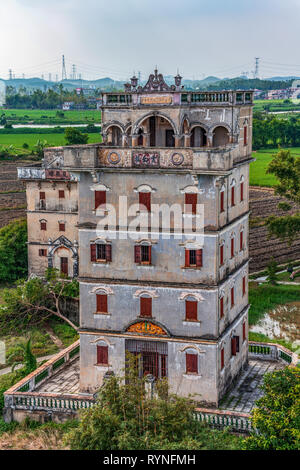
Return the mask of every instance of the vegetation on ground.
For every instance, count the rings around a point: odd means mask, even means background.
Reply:
[[[264,314],[279,305],[283,305],[287,303],[299,300],[300,288],[296,285],[281,285],[259,284],[255,282],[249,282],[249,303],[251,306],[249,312],[249,325],[254,325],[262,318]]]
[[[17,330],[18,331],[23,328],[40,325],[53,316],[57,317],[64,321],[76,330],[79,328],[61,312],[61,301],[63,297],[69,296],[78,297],[79,293],[79,285],[77,280],[69,280],[62,275],[57,269],[46,269],[46,275],[45,279],[37,277],[23,281],[19,281],[14,289],[4,289],[1,294],[4,302],[0,307],[0,331],[8,334]]]
[[[244,440],[242,444],[245,449],[250,450],[300,450],[300,368],[285,368],[285,369],[266,374],[262,388],[264,395],[256,402],[256,406],[251,413],[252,417],[252,424],[257,431],[248,438]]]
[[[56,134],[45,132],[42,134],[0,134],[0,159],[14,159],[17,157],[22,157],[32,155],[35,151],[38,141],[46,142],[45,146],[50,147],[61,146],[66,145],[65,135],[60,133]],[[101,137],[99,133],[88,133],[88,143],[96,143],[101,142]],[[29,146],[25,149],[23,146],[25,142]]]
[[[67,127],[65,131],[65,136],[66,144],[68,145],[72,145],[87,144],[88,142],[88,134],[84,133],[82,133],[79,129],[70,127]]]
[[[125,377],[119,377],[111,376],[100,390],[97,404],[80,415],[78,427],[73,429],[65,438],[65,442],[71,449],[86,450],[141,450],[214,449],[238,449],[242,439],[226,431],[214,430],[194,419],[193,415],[195,404],[192,400],[168,393],[166,380],[161,380],[156,383],[157,396],[151,397],[147,390],[145,377],[139,377],[135,358],[128,353],[125,385]]]
[[[254,113],[259,112],[267,112],[276,113],[285,112],[300,111],[300,101],[294,102],[289,99],[276,99],[268,100],[262,99],[254,100]]]
[[[0,229],[0,282],[13,282],[21,278],[25,278],[27,275],[27,224],[26,220],[16,220]]]

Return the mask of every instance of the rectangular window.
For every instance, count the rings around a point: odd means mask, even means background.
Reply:
[[[186,209],[184,210],[188,213],[195,214],[197,213],[197,194],[195,194],[185,193],[185,203]]]
[[[235,257],[234,256],[234,239],[232,236],[231,241],[231,258]]]
[[[244,321],[243,326],[243,343],[246,339],[246,324]]]
[[[224,245],[221,245],[220,248],[220,265],[221,267],[224,263]]]
[[[221,297],[220,300],[220,317],[221,319],[224,315],[224,297]]]
[[[242,289],[243,297],[246,293],[246,276],[244,276],[242,280]]]
[[[97,346],[97,364],[100,365],[108,365],[108,346]]]
[[[243,249],[243,231],[241,231],[240,234],[240,251],[244,250]]]
[[[234,185],[231,189],[231,205],[232,207],[235,206],[235,189]]]
[[[240,187],[240,201],[242,202],[244,199],[244,184],[245,183],[241,182]]]
[[[244,126],[244,146],[248,145],[247,144],[247,126]]]
[[[60,199],[65,198],[65,191],[63,190],[59,190],[59,197]]]
[[[192,354],[186,353],[186,373],[189,374],[198,374],[198,355],[196,354]]]
[[[104,206],[106,203],[106,191],[95,191],[95,209],[102,205]]]
[[[221,351],[221,371],[224,367],[224,348],[222,348]]]
[[[151,264],[151,247],[147,245],[141,245],[141,263]]]
[[[234,336],[232,339],[231,337],[231,355],[234,356],[235,356],[237,351],[236,350],[236,341]]]
[[[139,192],[139,197],[140,211],[142,211],[146,209],[149,212],[151,212],[151,193],[149,192]]]
[[[65,231],[65,223],[59,223],[59,231]]]
[[[41,222],[40,225],[40,229],[46,231],[47,230],[47,226],[46,222]]]
[[[239,348],[240,341],[238,340],[240,340],[239,336],[234,336],[233,338],[235,339],[236,347],[236,352],[239,352],[240,350],[240,346]]]
[[[105,294],[98,294],[96,295],[97,309],[97,313],[106,313],[108,312],[107,307],[107,295]]]
[[[110,244],[102,244],[98,243],[96,244],[91,244],[90,247],[91,260],[92,262],[101,261],[111,262],[112,260],[112,249]]]
[[[234,294],[234,287],[232,287],[231,290],[231,308],[234,307],[234,301],[235,303]]]
[[[152,298],[150,297],[141,297],[140,300],[140,316],[143,317],[152,317]]]
[[[44,257],[47,256],[47,250],[45,249],[39,249],[39,256],[40,256]]]
[[[197,250],[185,250],[185,266],[188,267],[202,267],[203,265],[203,250],[201,249]]]
[[[224,212],[225,208],[224,210],[224,191],[221,191],[220,196],[220,212]]]
[[[184,318],[188,321],[197,321],[198,319],[197,311],[198,309],[198,302],[196,301],[192,301],[186,300],[185,302],[186,318]]]
[[[45,200],[46,199],[45,194],[45,192],[40,192],[39,195],[40,200]]]

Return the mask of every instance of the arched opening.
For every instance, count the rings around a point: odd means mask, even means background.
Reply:
[[[205,130],[200,126],[197,126],[193,128],[191,132],[191,147],[203,147],[207,145],[207,139]]]
[[[138,146],[143,146],[143,129],[141,128],[139,128],[138,133]]]
[[[127,130],[126,132],[126,136],[127,146],[131,147],[132,145],[132,126],[130,126]]]
[[[219,126],[214,129],[213,138],[213,147],[221,147],[226,146],[229,142],[229,135],[228,131],[225,127],[221,126]]]
[[[55,268],[65,276],[71,277],[73,276],[73,272],[72,251],[65,247],[60,247],[54,251],[53,256],[53,268]]]
[[[174,139],[175,130],[167,118],[160,116],[150,116],[145,119],[141,124],[145,130],[146,142],[146,146],[155,147],[175,147],[175,137]]]
[[[121,130],[118,126],[110,126],[107,132],[107,142],[109,145],[116,146],[120,146],[122,145],[122,141]]]

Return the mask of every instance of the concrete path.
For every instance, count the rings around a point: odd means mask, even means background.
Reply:
[[[46,356],[44,356],[37,358],[37,362],[39,363],[46,360],[46,361],[57,355],[59,353],[54,353],[54,354]],[[10,366],[3,369],[0,369],[0,376],[11,372],[12,367]],[[16,365],[15,370],[21,369],[19,368],[23,367],[23,364]]]

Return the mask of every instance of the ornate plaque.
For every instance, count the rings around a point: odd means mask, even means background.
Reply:
[[[121,158],[120,159],[120,155],[117,152],[113,151],[114,152],[110,152],[107,158],[107,159],[110,164],[117,164],[119,163]]]
[[[157,152],[150,153],[148,152],[133,152],[132,157],[132,162],[134,167],[151,168],[155,168],[159,167],[159,153]]]
[[[170,95],[156,95],[152,96],[142,96],[140,100],[141,104],[171,104],[172,102],[172,96]]]
[[[149,335],[167,336],[167,333],[159,326],[147,321],[142,321],[144,322],[138,322],[131,325],[127,330],[128,332]]]
[[[178,166],[182,164],[184,160],[184,156],[180,153],[174,153],[171,158],[171,160],[174,165]]]

